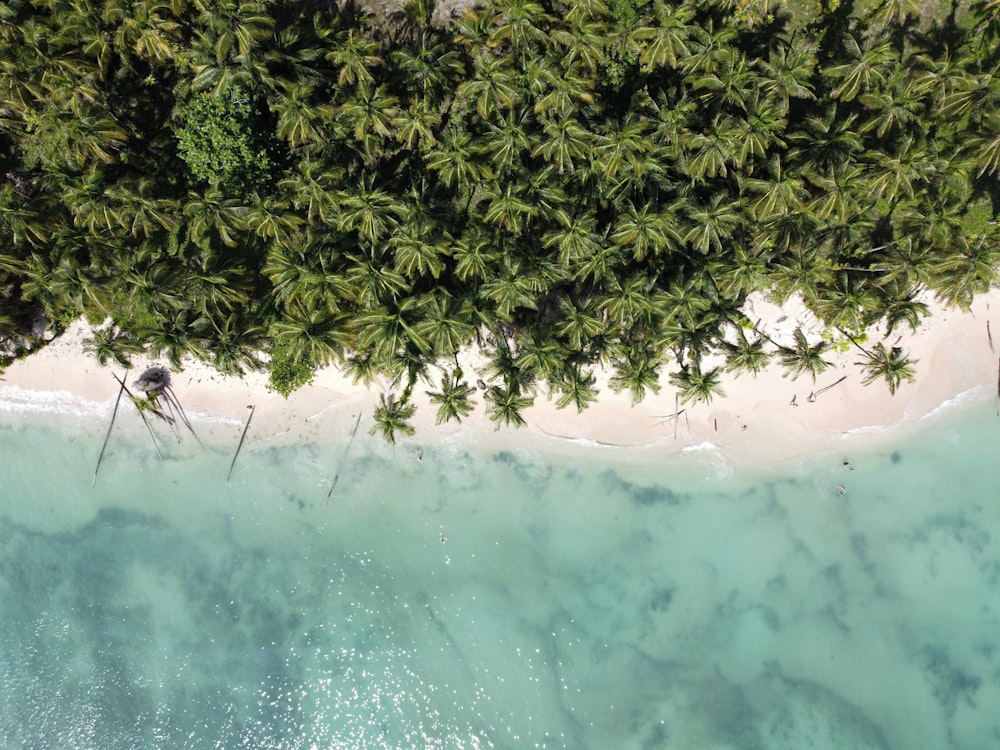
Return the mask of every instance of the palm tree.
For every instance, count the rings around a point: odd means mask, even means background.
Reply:
[[[289,315],[274,322],[272,326],[272,338],[282,340],[288,348],[289,358],[294,361],[305,362],[314,367],[326,365],[343,355],[344,351],[350,349],[353,341],[345,329],[345,319],[341,316],[337,316],[324,309],[301,310],[293,308]]]
[[[356,231],[359,235],[373,245],[379,243],[395,231],[404,215],[405,208],[392,193],[382,189],[375,181],[375,175],[370,173],[360,179],[356,189],[339,196],[340,211],[337,218],[337,224],[340,231]]]
[[[466,131],[450,127],[445,130],[436,148],[429,150],[426,156],[426,163],[428,169],[439,173],[442,182],[449,187],[464,192],[477,184],[482,174],[482,170],[476,158],[472,136]]]
[[[572,172],[574,168],[574,160],[579,160],[590,152],[593,136],[573,117],[563,117],[556,120],[543,118],[543,137],[532,152],[532,156],[540,157],[555,167],[560,175],[567,171]]]
[[[522,371],[536,375],[546,380],[551,380],[555,375],[565,364],[565,347],[553,337],[542,331],[529,328],[518,332],[516,337],[517,349],[517,356],[513,364]]]
[[[695,203],[685,208],[691,227],[683,239],[701,253],[706,255],[712,250],[723,251],[725,241],[729,240],[742,224],[743,200],[735,200],[726,192],[720,191],[711,196],[707,203]]]
[[[493,174],[502,178],[522,163],[522,159],[531,152],[531,141],[528,135],[528,129],[533,125],[531,110],[526,107],[518,107],[506,116],[499,117],[499,124],[488,123],[490,136],[482,142],[483,154],[489,158]]]
[[[609,381],[610,387],[617,392],[624,390],[630,391],[633,404],[637,404],[645,398],[647,392],[658,393],[660,389],[659,376],[659,369],[662,363],[660,358],[655,355],[649,346],[639,344],[623,346],[624,354],[614,360],[614,372]]]
[[[672,385],[679,389],[679,397],[682,403],[698,402],[702,401],[706,403],[710,402],[714,396],[725,396],[720,384],[721,368],[717,367],[711,369],[706,372],[701,371],[700,363],[696,360],[683,366],[680,371],[670,375],[670,381]]]
[[[440,243],[429,242],[424,239],[428,233],[426,227],[421,227],[418,223],[406,221],[402,231],[391,237],[387,243],[395,259],[395,269],[408,279],[414,279],[422,276],[437,279],[445,268],[443,247]]]
[[[957,251],[950,254],[939,262],[935,270],[931,286],[938,297],[949,305],[956,305],[967,311],[975,295],[985,293],[996,283],[1000,258],[1000,244],[995,236],[991,238],[977,238]]]
[[[480,322],[468,302],[451,296],[446,290],[440,290],[426,300],[420,319],[414,325],[416,335],[427,342],[436,357],[453,356],[464,346],[468,345],[475,335],[475,324]]]
[[[407,404],[396,399],[395,395],[382,393],[380,397],[380,402],[374,413],[374,425],[368,433],[373,435],[378,433],[389,443],[395,445],[397,432],[411,437],[415,431],[408,421],[413,417],[416,407],[412,404]]]
[[[580,68],[586,74],[593,76],[605,59],[605,48],[607,36],[607,26],[595,17],[600,12],[596,8],[589,12],[572,13],[581,3],[574,3],[566,18],[569,23],[569,28],[554,28],[550,33],[552,41],[563,49],[565,53],[562,59],[562,66],[567,70]]]
[[[503,57],[497,57],[488,52],[480,51],[473,60],[475,71],[475,77],[466,80],[460,84],[456,92],[456,100],[473,104],[476,112],[483,121],[490,121],[497,107],[508,111],[512,109],[520,97],[509,61]]]
[[[529,201],[521,184],[517,183],[509,183],[505,185],[491,184],[483,191],[485,200],[488,201],[483,218],[485,222],[502,228],[514,236],[519,236],[524,232],[531,218],[539,213],[538,205]]]
[[[841,83],[831,93],[833,97],[842,101],[849,102],[862,94],[878,91],[889,79],[889,66],[897,62],[898,58],[889,42],[884,42],[863,51],[854,36],[847,34],[844,40],[850,54],[854,59],[850,62],[830,67],[823,71],[825,76]]]
[[[668,212],[659,211],[654,203],[648,201],[639,210],[629,201],[612,229],[611,240],[620,246],[630,249],[635,260],[642,261],[649,257],[659,255],[669,255],[671,251],[682,244],[676,221]]]
[[[726,341],[722,343],[722,348],[726,355],[725,372],[747,372],[755,376],[761,372],[769,363],[771,355],[765,349],[766,340],[762,336],[758,336],[752,340],[749,339],[741,326],[737,325],[735,329],[737,334],[737,341],[733,343]]]
[[[448,374],[442,374],[440,390],[427,392],[431,402],[439,405],[435,423],[439,425],[453,419],[459,422],[470,414],[474,407],[471,397],[475,390],[462,380],[460,368]]]
[[[395,123],[400,116],[399,101],[397,97],[390,94],[384,83],[373,87],[370,83],[361,83],[351,97],[342,103],[339,108],[339,114],[348,126],[353,126],[353,136],[360,146],[362,154],[371,161],[382,149],[378,139],[391,139],[395,133]]]
[[[779,346],[779,354],[782,364],[792,376],[793,381],[805,373],[809,373],[815,383],[817,375],[825,371],[833,364],[823,358],[823,354],[830,349],[831,344],[827,341],[821,341],[811,345],[801,328],[796,328],[794,335],[794,342],[791,347]]]
[[[904,379],[909,382],[913,382],[915,378],[914,366],[917,362],[906,356],[900,347],[887,348],[883,342],[878,342],[870,350],[860,346],[853,338],[852,342],[865,354],[865,360],[856,363],[864,368],[866,375],[863,381],[863,385],[868,385],[881,378],[885,380],[890,390],[890,394],[894,395],[898,387]]]
[[[564,408],[572,404],[577,408],[578,413],[584,411],[589,405],[597,400],[596,376],[590,371],[585,371],[579,363],[565,365],[558,370],[551,382],[552,386],[562,394],[557,401],[557,408]]]
[[[679,61],[690,56],[689,39],[695,10],[690,5],[670,3],[663,0],[654,0],[653,10],[656,24],[640,26],[631,31],[628,41],[631,48],[637,50],[640,62],[649,69],[661,66],[678,67]]]
[[[561,316],[556,329],[559,335],[565,339],[573,351],[581,352],[603,332],[605,325],[595,309],[596,305],[593,299],[587,298],[575,301],[564,298],[560,303]]]
[[[532,50],[542,51],[537,48],[544,48],[548,41],[548,35],[541,29],[553,20],[546,14],[542,6],[532,0],[498,0],[490,7],[496,18],[496,22],[488,41],[491,47],[499,47],[508,46],[516,57],[526,58]]]
[[[92,330],[92,335],[84,341],[84,349],[94,355],[102,366],[107,365],[108,361],[113,360],[120,365],[127,368],[132,366],[130,356],[140,354],[143,350],[143,346],[112,324]]]
[[[337,83],[341,87],[349,85],[366,86],[376,81],[372,71],[381,64],[382,60],[377,54],[379,46],[374,40],[363,37],[357,29],[349,28],[340,35],[331,51],[327,53],[326,58],[339,68]]]
[[[522,415],[523,410],[530,407],[534,400],[534,396],[524,396],[515,388],[501,388],[493,385],[486,393],[486,399],[490,404],[488,414],[491,420],[497,423],[497,429],[502,425],[506,426],[523,427],[526,422]]]

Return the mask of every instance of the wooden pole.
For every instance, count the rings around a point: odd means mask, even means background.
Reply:
[[[115,422],[117,413],[122,396],[125,390],[124,382],[121,382],[121,386],[113,408],[113,412],[99,456],[95,469],[93,480],[92,487],[96,487],[96,483],[100,465],[102,463],[113,426]]]
[[[329,503],[330,499],[339,479],[340,474],[340,470],[339,466],[342,466],[346,460],[349,451],[357,432],[361,419],[360,409],[348,442],[341,456],[337,471],[333,479],[324,504],[323,509],[325,510]]]
[[[164,460],[153,431],[148,419],[143,409],[139,406],[140,402],[131,392],[127,387],[124,380],[113,374],[113,375],[136,406],[139,414],[149,434],[155,450],[160,460]]]
[[[173,406],[179,414],[183,423],[188,429],[198,442],[203,449],[205,447],[199,437],[194,430],[187,416],[175,394],[171,386],[166,386],[165,392]]]
[[[255,410],[255,405],[249,405],[250,413],[249,417],[243,431],[237,448],[228,471],[226,481],[228,483],[231,477],[236,461],[241,450]]]

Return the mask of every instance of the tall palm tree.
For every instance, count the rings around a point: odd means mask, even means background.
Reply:
[[[868,385],[879,379],[885,379],[891,395],[894,395],[897,389],[903,380],[913,382],[915,378],[914,366],[916,361],[907,356],[901,348],[895,346],[887,348],[883,342],[878,342],[870,350],[862,347],[852,339],[853,343],[860,349],[865,356],[864,360],[856,363],[864,368],[866,374],[862,384]]]

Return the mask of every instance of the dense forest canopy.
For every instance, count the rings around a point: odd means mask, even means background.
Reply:
[[[884,378],[892,390],[913,371],[903,349],[865,337],[873,324],[892,338],[926,314],[921,292],[964,306],[995,281],[1000,252],[995,220],[1000,201],[1000,14],[996,0],[940,4],[936,16],[910,0],[803,0],[801,9],[751,0],[491,0],[448,18],[428,0],[387,7],[302,0],[16,0],[0,4],[0,334],[10,353],[32,346],[28,331],[42,316],[57,328],[83,314],[96,326],[90,346],[102,362],[148,351],[175,364],[188,352],[231,374],[267,366],[275,386],[287,394],[319,367],[338,363],[363,382],[384,375],[397,389],[384,396],[378,419],[388,437],[406,426],[413,386],[427,383],[442,420],[466,415],[479,377],[489,412],[498,423],[519,424],[539,385],[581,410],[595,398],[594,367],[608,367],[612,386],[640,398],[668,376],[686,399],[709,398],[718,388],[720,368],[753,372],[775,357],[793,374],[821,372],[830,340],[771,341],[740,309],[750,291],[766,291],[779,301],[798,293],[836,339],[858,346],[868,379]],[[485,372],[463,374],[455,354],[477,341],[491,360]]]

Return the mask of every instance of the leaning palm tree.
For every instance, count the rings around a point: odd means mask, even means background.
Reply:
[[[396,441],[396,433],[400,432],[408,436],[413,435],[415,430],[407,421],[412,418],[416,408],[414,405],[397,400],[394,394],[388,394],[382,393],[380,397],[380,404],[376,409],[374,415],[375,424],[368,434],[379,433],[389,443],[394,445]]]
[[[913,383],[915,376],[914,366],[916,361],[906,356],[902,348],[894,346],[887,348],[884,343],[879,342],[869,349],[865,347],[854,337],[845,331],[841,331],[850,342],[864,355],[865,360],[854,363],[864,368],[865,374],[863,385],[868,385],[880,378],[884,378],[893,396],[903,379]]]
[[[866,360],[855,363],[864,368],[866,374],[862,384],[867,385],[881,378],[885,380],[890,390],[890,394],[894,395],[896,390],[904,379],[908,382],[913,382],[915,378],[914,366],[916,362],[907,356],[899,346],[888,348],[880,341],[870,350],[861,349],[866,356]]]
[[[821,341],[815,344],[810,344],[801,328],[796,328],[794,335],[795,342],[792,347],[780,347],[779,353],[782,364],[792,375],[793,381],[805,373],[809,373],[815,383],[816,376],[830,367],[831,363],[823,358],[823,354],[830,348],[830,341]]]
[[[759,336],[752,340],[748,338],[743,329],[737,325],[737,341],[733,343],[725,341],[721,344],[726,356],[725,372],[747,372],[755,376],[761,372],[767,365],[770,359],[770,353],[765,350],[765,337]]]

